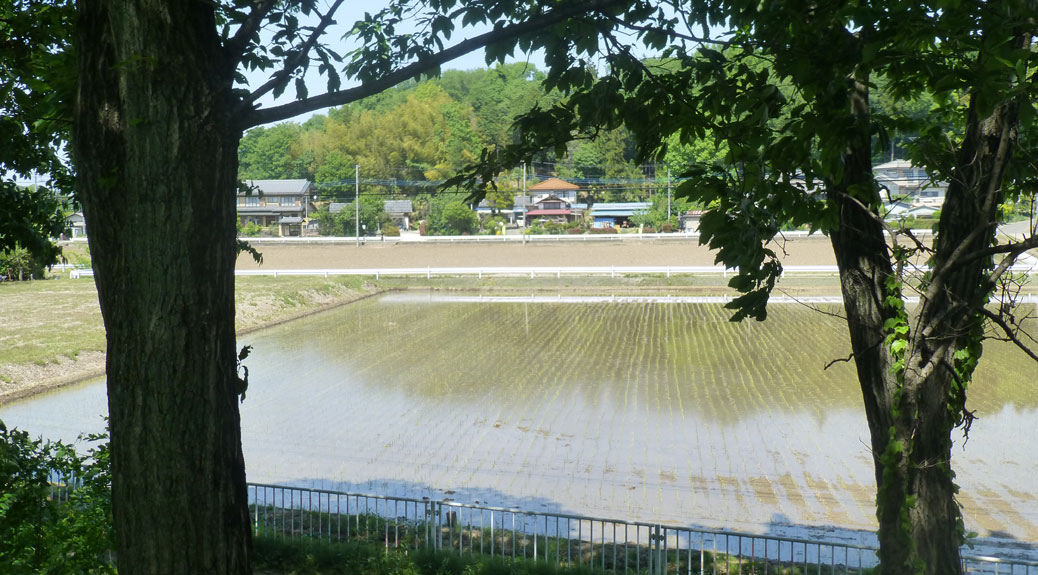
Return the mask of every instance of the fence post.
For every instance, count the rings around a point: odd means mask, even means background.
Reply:
[[[649,566],[648,570],[651,575],[664,575],[665,568],[664,546],[665,534],[664,536],[660,525],[653,526],[649,536],[650,547],[649,556]]]
[[[428,548],[432,543],[432,518],[431,501],[425,501],[425,547]]]

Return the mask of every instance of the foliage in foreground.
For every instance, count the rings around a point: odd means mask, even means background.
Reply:
[[[105,436],[85,436],[85,440],[98,443],[84,455],[78,454],[72,445],[32,438],[27,432],[8,428],[0,420],[0,572],[9,575],[52,573],[101,574],[116,573],[109,553],[113,547],[109,463],[109,452]],[[74,485],[54,486],[51,481],[56,477],[73,478]]]
[[[303,539],[286,539],[270,536],[261,536],[254,539],[254,565],[258,573],[269,572],[290,575],[600,575],[627,572],[618,568],[601,569],[584,566],[559,566],[540,560],[529,558],[488,557],[470,553],[461,555],[457,551],[427,549],[413,550],[387,549],[379,543],[340,543]],[[710,573],[743,573],[749,575],[761,573],[773,573],[779,575],[801,575],[807,572],[825,574],[850,572],[840,566],[821,565],[817,571],[796,565],[781,565],[720,556],[716,561],[711,553],[705,553],[703,567]],[[666,571],[668,575],[685,572],[684,567],[672,559],[668,560]],[[647,565],[629,573],[649,573]],[[853,571],[862,574],[872,573],[873,569],[862,569]],[[699,565],[690,566],[692,572],[700,572]]]
[[[367,543],[331,543],[322,541],[257,537],[254,542],[256,568],[300,575],[534,575],[591,575],[594,571],[588,568],[570,567],[559,567],[540,561],[521,558],[496,558],[474,555],[460,555],[453,551],[421,550],[387,550],[382,545]]]

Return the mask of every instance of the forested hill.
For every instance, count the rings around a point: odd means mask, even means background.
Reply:
[[[332,190],[334,182],[351,181],[359,164],[362,179],[394,181],[398,184],[384,186],[387,196],[418,191],[407,183],[445,179],[478,157],[483,148],[501,146],[511,141],[513,119],[535,106],[546,107],[563,98],[556,92],[546,92],[542,85],[544,74],[528,63],[512,63],[489,69],[444,71],[440,77],[419,82],[413,81],[344,107],[330,109],[326,115],[316,115],[301,124],[290,122],[250,130],[240,143],[240,179],[280,179],[303,178],[316,182],[322,190]],[[625,128],[599,133],[594,140],[581,139],[571,143],[564,158],[546,150],[528,160],[533,175],[545,176],[635,179],[664,175],[655,173],[656,166],[640,166],[635,162],[633,142]],[[727,146],[715,144],[712,137],[682,142],[675,137],[668,139],[666,156],[659,159],[659,167],[672,167],[676,174],[692,163],[724,163]],[[905,118],[923,116],[933,103],[926,97],[898,106],[891,103],[885,89],[869,95],[874,107]],[[618,193],[616,200],[643,199],[638,192]],[[889,148],[880,147],[874,162],[889,160]],[[894,132],[891,137],[895,144],[914,135]]]
[[[544,93],[541,83],[544,74],[525,62],[481,70],[447,70],[439,78],[408,83],[371,98],[315,116],[301,124],[290,122],[250,130],[242,141],[239,152],[241,179],[307,178],[320,184],[353,179],[355,165],[359,165],[363,178],[408,180],[441,180],[476,158],[484,147],[500,146],[510,141],[513,118],[537,105],[547,106],[561,98],[557,93]],[[550,151],[530,159],[537,174],[563,176],[644,177],[644,173],[634,164],[633,148],[625,131],[617,130],[571,146],[566,158],[556,158]]]

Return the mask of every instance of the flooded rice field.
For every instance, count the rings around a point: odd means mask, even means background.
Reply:
[[[240,343],[253,345],[248,396],[242,407],[244,447],[249,480],[395,495],[441,498],[503,506],[795,536],[820,536],[874,529],[874,482],[867,427],[852,365],[831,361],[849,356],[843,320],[796,304],[773,305],[768,321],[732,324],[721,305],[674,301],[650,302],[495,300],[390,294],[246,336]],[[1038,370],[1026,356],[1004,344],[989,344],[970,396],[979,417],[965,446],[960,439],[953,455],[968,529],[1004,540],[1038,541]],[[35,432],[72,440],[78,432],[99,429],[105,406],[103,383],[94,383],[0,408],[0,420]]]

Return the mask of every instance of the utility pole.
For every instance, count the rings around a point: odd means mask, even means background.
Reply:
[[[670,170],[668,167],[667,172],[667,217],[668,223],[671,216],[671,177]]]
[[[522,201],[526,203],[526,162],[522,160],[521,164],[522,168]],[[526,220],[526,215],[524,210],[523,216],[523,228],[527,227],[528,223]],[[524,245],[526,240],[525,233],[522,236]],[[520,233],[525,231],[522,229],[520,229]],[[524,209],[526,204],[524,203]]]
[[[360,227],[359,216],[359,164],[355,164],[355,236],[356,246],[360,247],[360,240],[359,231]]]

